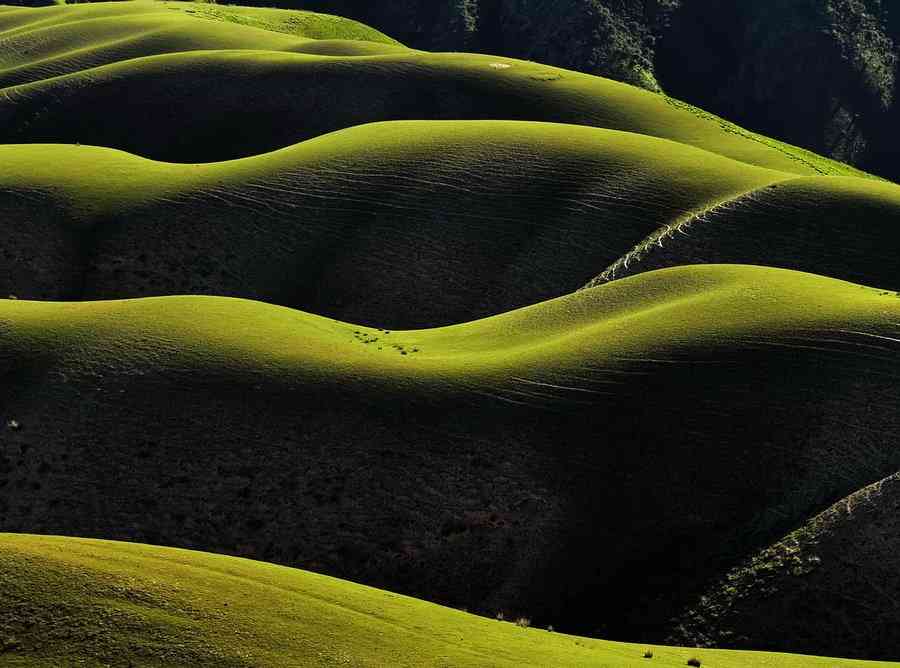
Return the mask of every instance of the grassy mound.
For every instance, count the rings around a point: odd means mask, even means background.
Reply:
[[[592,128],[521,122],[397,122],[352,128],[273,153],[232,162],[187,167],[149,161],[104,148],[32,145],[0,147],[5,170],[0,176],[3,239],[0,244],[10,267],[0,290],[27,299],[101,299],[170,294],[201,293],[261,299],[343,319],[395,327],[446,324],[491,315],[574,291],[661,225],[787,177],[679,144],[644,136]]]
[[[882,616],[869,614],[871,610],[896,609],[898,594],[896,574],[900,565],[897,541],[900,500],[900,474],[895,474],[847,497],[773,545],[756,553],[708,590],[702,604],[692,604],[674,624],[673,637],[690,645],[747,646],[777,649],[790,645],[793,651],[827,651],[828,646],[841,649],[842,655],[895,658],[900,654],[894,623]]]
[[[680,618],[685,641],[721,641],[739,625],[754,644],[777,631],[756,619],[759,584],[741,565],[839,499],[900,470],[900,334],[897,250],[900,189],[832,161],[744,130],[689,105],[607,80],[521,61],[468,54],[415,52],[360,24],[310,13],[173,3],[102,3],[0,12],[0,292],[19,298],[0,301],[0,526],[12,531],[92,536],[230,553],[298,566],[448,604],[621,639],[660,642]],[[112,543],[7,536],[0,543],[0,652],[28,666],[74,659],[244,666],[293,663],[440,664],[582,665],[586,658],[626,665],[636,648],[527,631],[275,566]],[[853,653],[898,621],[896,606],[872,604],[856,608]],[[699,597],[725,601],[715,582],[730,571],[746,593],[727,615],[715,607],[705,637],[694,624]],[[815,665],[814,660],[710,653],[720,665]],[[831,620],[802,638],[811,653],[841,653]],[[780,589],[785,616],[803,620],[791,582]],[[822,530],[825,543],[853,523],[843,518]],[[658,662],[685,662],[685,652],[661,649]],[[596,277],[601,285],[559,298]]]
[[[368,123],[275,152],[235,161],[190,166],[153,162],[108,149],[54,145],[0,146],[1,248],[9,267],[0,282],[0,293],[27,299],[104,299],[191,293],[259,299],[350,321],[393,327],[435,326],[489,316],[574,291],[611,266],[603,278],[673,264],[730,262],[782,266],[888,288],[900,287],[894,256],[900,239],[900,187],[858,178],[799,177],[753,167],[682,144],[630,133],[566,125],[507,121]]]
[[[185,19],[182,9],[172,13],[178,26],[174,37],[144,37],[117,58],[115,48],[100,48],[106,30],[118,31],[122,19],[114,19],[121,3],[30,9],[4,13],[0,25],[11,25],[0,36],[6,40],[22,21],[57,20],[55,40],[77,42],[90,52],[100,49],[95,62],[117,61],[94,68],[88,58],[80,71],[67,64],[48,70],[51,78],[37,80],[41,58],[6,56],[7,67],[14,68],[0,98],[0,141],[7,143],[36,142],[80,143],[119,148],[150,158],[193,163],[241,157],[289,145],[330,131],[373,121],[417,119],[501,119],[547,121],[618,129],[675,140],[754,165],[801,174],[861,174],[854,169],[749,132],[689,106],[625,84],[528,62],[469,54],[427,54],[385,45],[385,55],[340,57],[285,52],[287,37],[248,26]],[[91,12],[107,15],[109,25],[86,28],[78,18]],[[208,42],[213,51],[185,51],[194,30],[215,35],[195,38],[198,47]],[[156,25],[168,18],[139,14],[134,19]],[[260,51],[246,51],[246,44],[258,41]],[[322,51],[315,43],[310,49],[301,46],[292,50]],[[236,10],[253,16],[257,10]],[[231,39],[237,47],[224,46]],[[144,58],[135,57],[145,48]]]
[[[101,66],[146,56],[197,51],[238,50],[303,52],[307,50],[352,54],[358,52],[370,54],[405,50],[381,33],[350,20],[305,12],[229,7],[178,2],[118,2],[7,11],[0,19],[0,37],[4,45],[0,53],[0,88],[7,88],[88,70]]]
[[[301,571],[236,558],[142,545],[68,538],[0,534],[0,629],[4,634],[0,658],[6,666],[96,665],[287,666],[496,666],[631,666],[641,661],[647,647],[575,637],[488,620],[405,597]],[[698,657],[704,664],[728,668],[823,668],[834,665],[834,659],[773,654],[653,647],[653,666],[685,666],[689,658]],[[871,662],[841,661],[841,665],[864,668],[888,665]]]
[[[287,563],[490,613],[524,613],[537,621],[637,639],[658,639],[669,617],[708,577],[761,541],[772,541],[829,503],[898,469],[897,295],[805,274],[752,267],[706,266],[651,272],[493,318],[432,330],[384,332],[255,302],[211,297],[180,297],[88,303],[3,302],[0,329],[4,354],[3,405],[1,520],[9,530],[99,536],[223,551]]]

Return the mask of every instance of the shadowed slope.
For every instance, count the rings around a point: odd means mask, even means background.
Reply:
[[[829,647],[838,648],[846,656],[900,658],[900,643],[896,631],[900,591],[896,575],[900,566],[898,539],[900,499],[900,474],[895,474],[847,497],[782,540],[754,555],[709,589],[701,603],[692,605],[673,622],[672,637],[687,644],[773,648],[791,647],[793,651],[827,652]]]
[[[146,157],[181,162],[201,162],[241,157],[281,147],[348,126],[383,120],[428,119],[504,119],[560,122],[630,131],[671,139],[755,165],[800,174],[860,174],[852,168],[748,132],[694,108],[624,84],[528,62],[479,55],[402,52],[366,57],[326,57],[307,54],[232,50],[151,55],[162,50],[179,51],[190,35],[177,32],[168,47],[163,34],[126,50],[128,60],[0,90],[0,141],[8,143],[31,142],[83,143],[123,149]],[[211,41],[202,36],[209,31],[219,32],[224,24],[183,20],[177,30],[198,30],[197,45],[234,39],[241,48],[259,32],[240,37],[222,32]],[[63,31],[58,39],[89,40],[64,32],[90,22],[73,20],[53,29]],[[62,17],[78,18],[81,7],[55,9]],[[280,35],[271,34],[264,40],[279,49],[286,48]],[[148,58],[135,58],[138,47],[147,49]],[[313,42],[308,50],[321,52],[325,45]],[[49,9],[20,10],[38,16]],[[11,12],[2,17],[7,20],[21,12]],[[231,33],[244,28],[230,25]]]
[[[13,530],[105,536],[240,553],[302,566],[482,611],[522,611],[538,621],[650,640],[662,637],[668,617],[711,574],[834,500],[897,469],[898,296],[805,274],[749,267],[708,266],[653,272],[486,320],[434,330],[385,332],[252,302],[199,297],[84,303],[4,302],[0,328],[4,354],[2,466],[8,481],[0,492],[3,526]],[[660,594],[654,578],[665,572],[668,605],[640,609]]]
[[[187,551],[105,541],[3,534],[0,538],[0,627],[6,632],[4,666],[42,666],[73,662],[200,666],[390,666],[521,667],[630,666],[641,660],[645,647],[562,635],[481,618],[397,595],[301,571],[251,561]],[[684,665],[692,655],[721,668],[826,668],[834,665],[835,659],[656,647],[653,664],[670,668]],[[884,664],[841,660],[843,667],[875,668]]]
[[[788,180],[749,192],[660,228],[604,271],[589,286],[641,272],[672,266],[700,263],[755,264],[801,270],[894,289],[900,288],[900,272],[896,261],[900,248],[900,188],[890,183],[861,182],[857,179],[812,177]]]
[[[629,133],[565,125],[503,121],[419,122],[372,124],[338,132],[269,154],[223,163],[187,166],[154,162],[107,149],[49,145],[1,146],[0,207],[4,212],[0,247],[8,267],[0,292],[29,299],[101,299],[187,293],[203,293],[259,299],[353,321],[395,327],[434,326],[491,315],[574,291],[609,266],[605,279],[659,265],[698,262],[768,263],[890,288],[900,287],[895,258],[900,232],[900,187],[867,179],[802,178],[753,167],[677,143]]]
[[[0,207],[4,207],[2,248],[9,268],[0,293],[40,299],[101,299],[165,294],[204,293],[262,299],[344,319],[393,327],[430,326],[487,316],[573,291],[663,223],[788,177],[782,173],[754,168],[680,144],[632,134],[590,128],[519,122],[397,122],[349,129],[270,154],[232,162],[192,166],[156,163],[106,149],[58,146],[0,146]]]

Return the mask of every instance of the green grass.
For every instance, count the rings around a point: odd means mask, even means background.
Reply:
[[[218,6],[192,3],[118,2],[32,9],[16,9],[3,14],[0,24],[4,47],[0,52],[0,86],[7,87],[85,71],[104,65],[152,55],[211,50],[317,51],[349,54],[406,51],[381,33],[350,20],[305,12]]]
[[[4,666],[106,665],[281,666],[445,666],[483,668],[494,666],[620,667],[640,665],[646,646],[587,639],[492,620],[311,573],[240,559],[160,547],[81,539],[6,534],[0,535],[0,639],[8,649],[0,655]],[[722,668],[816,668],[836,665],[832,659],[773,654],[654,647],[653,666],[676,667],[695,655],[706,665]],[[886,666],[890,663],[840,661],[840,666]]]
[[[576,615],[591,625],[635,615],[668,618],[685,602],[658,591],[646,574],[665,568],[669,580],[712,577],[719,559],[747,554],[751,546],[805,520],[836,494],[845,495],[896,470],[896,356],[900,303],[897,294],[801,273],[749,266],[707,265],[650,272],[486,319],[436,329],[385,331],[252,301],[196,296],[72,303],[0,301],[0,339],[7,396],[2,418],[19,426],[5,430],[2,465],[9,488],[28,492],[0,507],[7,529],[115,537],[242,553],[317,569],[494,614],[498,610],[555,624]],[[672,541],[687,536],[705,548],[684,565],[672,564]]]
[[[684,144],[633,133],[578,126],[515,121],[411,121],[364,125],[321,136],[281,150],[234,161],[187,166],[151,161],[109,149],[58,145],[11,145],[0,147],[5,234],[0,245],[10,256],[10,270],[0,290],[29,299],[98,299],[198,292],[261,299],[347,320],[394,327],[416,327],[447,324],[495,314],[573,291],[607,270],[604,278],[677,264],[706,263],[771,264],[889,288],[899,287],[892,257],[900,228],[900,189],[892,184],[860,178],[806,177],[754,167]],[[57,249],[36,263],[32,258],[34,246]],[[178,144],[179,136],[166,137],[166,145]],[[23,233],[19,220],[33,221]]]
[[[148,28],[160,21],[174,22],[192,29],[201,41],[208,33],[205,25],[195,23],[191,19],[204,19],[218,23],[229,23],[310,40],[336,40],[359,41],[399,46],[397,41],[370,27],[351,19],[307,11],[187,2],[138,0],[127,3],[82,3],[75,6],[33,9],[19,7],[1,6],[8,14],[2,22],[2,28],[16,35],[29,31],[35,39],[31,46],[39,49],[31,55],[45,53],[44,37],[52,34],[65,25],[68,31],[81,33],[86,48],[90,42],[104,38],[104,29],[110,29],[109,19],[132,19],[132,25],[143,23]],[[217,28],[225,35],[237,33],[222,25]],[[264,39],[256,29],[245,33]],[[268,47],[264,41],[256,47]],[[96,24],[84,24],[85,20]]]
[[[299,10],[288,10],[268,8],[166,1],[164,5],[168,9],[191,14],[199,18],[233,23],[314,40],[339,40],[369,42],[375,44],[402,46],[397,41],[370,27],[355,21],[341,17]]]
[[[228,370],[263,369],[275,379],[373,379],[391,377],[440,385],[509,376],[551,359],[557,368],[572,368],[593,362],[605,367],[616,366],[618,358],[652,357],[652,351],[672,344],[711,350],[734,345],[743,336],[775,336],[824,328],[863,329],[873,334],[895,334],[900,305],[895,293],[791,271],[736,265],[711,265],[675,268],[643,274],[497,316],[441,328],[393,332],[382,339],[409,349],[419,347],[419,354],[404,357],[388,346],[361,345],[354,332],[378,338],[378,327],[364,327],[257,302],[216,297],[188,296],[100,302],[60,302],[2,301],[7,347],[33,357],[55,349],[66,357],[80,348],[89,356],[120,356],[120,364],[158,359],[161,365],[213,366]],[[167,340],[173,358],[157,358],[156,340]]]
[[[415,52],[356,22],[302,12],[198,4],[137,2],[0,10],[0,293],[19,297],[0,301],[0,524],[11,531],[97,536],[202,548],[303,566],[488,613],[673,636],[673,623],[734,563],[777,541],[828,504],[896,471],[898,378],[900,189],[857,170],[746,130],[686,104],[615,82],[532,63],[484,55]],[[517,627],[300,571],[238,559],[118,543],[5,535],[0,547],[0,663],[195,665],[645,665],[644,648]],[[708,666],[825,666],[835,660],[655,647],[653,665],[683,665],[695,654]],[[821,634],[803,648],[837,635],[842,620],[801,609],[791,618]],[[749,618],[748,626],[717,637],[724,644],[746,631],[763,647],[777,631]],[[882,600],[861,593],[860,625],[886,617]],[[840,608],[839,592],[819,607]]]
[[[49,48],[45,53],[15,48],[0,55],[0,86],[5,86],[5,102],[0,103],[0,119],[7,130],[0,135],[2,142],[77,142],[121,148],[149,157],[188,162],[247,156],[359,123],[405,119],[503,119],[544,121],[604,127],[670,139],[757,166],[799,174],[862,175],[858,170],[776,141],[767,140],[667,98],[625,84],[529,62],[471,54],[430,54],[403,50],[391,43],[376,48],[371,41],[288,42],[299,38],[261,29],[276,21],[305,25],[303,15],[270,14],[265,10],[195,6],[131,3],[92,4],[5,12],[0,24],[2,38],[32,42],[45,30],[78,49],[77,58]],[[309,29],[304,35],[371,37],[363,29],[342,24],[333,30]],[[181,133],[182,143],[163,142],[159,132]],[[194,15],[240,20],[243,24],[198,20]],[[126,112],[125,102],[144,111],[140,116]],[[190,115],[170,113],[176,108],[191,108]],[[381,55],[358,56],[377,48]],[[335,55],[287,52],[305,50]]]
[[[718,263],[744,263],[793,268],[885,287],[900,287],[900,278],[893,268],[891,258],[900,241],[900,229],[895,218],[899,192],[896,185],[886,182],[878,183],[851,178],[800,177],[771,184],[693,212],[659,228],[614,262],[587,285],[593,285],[636,273],[699,261]]]

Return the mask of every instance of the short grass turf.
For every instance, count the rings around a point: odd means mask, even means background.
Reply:
[[[900,245],[900,186],[856,177],[805,177],[756,167],[677,142],[634,133],[570,125],[515,121],[396,121],[349,128],[267,154],[231,161],[188,166],[150,161],[110,149],[56,145],[0,145],[4,169],[0,177],[0,246],[8,269],[0,280],[0,291],[26,299],[100,299],[194,293],[259,299],[355,322],[405,328],[443,325],[496,314],[574,291],[603,273],[605,279],[672,264],[725,263],[775,265],[887,288],[900,288],[895,255]]]
[[[791,176],[757,168],[677,143],[630,133],[554,124],[499,121],[467,122],[418,121],[367,125],[327,135],[281,151],[230,162],[189,166],[154,162],[107,149],[45,145],[2,146],[0,152],[6,168],[0,178],[7,277],[0,289],[24,299],[98,299],[170,294],[201,293],[261,299],[343,319],[387,326],[434,326],[491,315],[576,290],[661,225]],[[864,194],[869,181],[857,180]]]
[[[164,4],[100,3],[5,12],[0,20],[0,41],[23,39],[31,46],[41,30],[80,54],[75,60],[55,56],[53,48],[35,56],[11,47],[1,57],[0,112],[2,142],[77,142],[124,149],[148,157],[188,163],[240,157],[282,147],[322,133],[365,122],[413,119],[504,119],[560,122],[631,131],[679,141],[750,164],[800,174],[862,174],[852,168],[754,134],[679,102],[613,81],[523,61],[472,54],[432,54],[403,50],[392,44],[383,45],[391,54],[346,57],[285,52],[305,49],[285,44],[290,37],[255,27],[268,25],[263,18],[253,25],[188,18],[187,9],[167,12]],[[193,13],[220,17],[257,16],[258,9],[211,10],[196,8]],[[126,39],[131,43],[122,54],[102,43]],[[330,47],[314,42],[311,50],[328,53]],[[159,28],[160,22],[172,23],[172,36]],[[259,51],[246,51],[247,43],[257,40]]]
[[[523,614],[543,623],[635,639],[660,638],[697,588],[765,540],[772,543],[830,503],[900,469],[897,453],[900,298],[894,293],[786,270],[711,265],[653,271],[496,317],[442,328],[406,331],[360,326],[256,302],[198,296],[81,303],[3,301],[0,328],[3,370],[0,519],[9,530],[125,539],[254,555],[489,613]],[[893,618],[892,608],[872,607],[866,629]],[[809,624],[829,636],[817,615]]]
[[[270,9],[256,9],[185,3],[124,2],[83,5],[74,13],[67,7],[47,7],[39,10],[19,9],[5,13],[0,20],[0,86],[7,87],[59,76],[144,56],[204,50],[261,50],[302,52],[310,48],[316,51],[352,54],[406,51],[401,46],[374,30],[350,20],[312,13]]]
[[[158,336],[177,357],[153,360],[162,365],[211,365],[238,372],[256,368],[286,381],[329,377],[400,378],[440,384],[505,376],[547,359],[570,366],[600,358],[612,360],[646,354],[658,346],[679,345],[702,348],[705,344],[727,346],[747,335],[786,333],[842,326],[850,333],[855,320],[875,338],[891,344],[900,307],[896,292],[860,286],[804,273],[739,265],[700,265],[656,271],[495,316],[457,325],[430,329],[395,331],[390,341],[408,348],[421,346],[421,352],[404,360],[391,346],[360,345],[359,336],[376,337],[381,327],[364,328],[329,318],[252,301],[194,296],[87,302],[43,302],[3,299],[5,350],[35,357],[52,350],[77,363],[82,345],[88,345],[83,363],[90,363],[90,348],[96,346],[98,356],[122,352],[122,364],[142,363],[141,350],[151,354]],[[220,323],[233,317],[243,330],[222,329]],[[140,345],[129,353],[127,340]],[[207,312],[209,317],[197,318],[190,314]],[[143,341],[142,332],[157,332]]]
[[[644,652],[652,648],[654,666],[685,666],[689,658],[702,659],[702,665],[724,668],[823,668],[835,665],[835,659],[773,654],[640,646],[569,636],[488,619],[315,574],[247,560],[145,545],[55,537],[0,534],[0,660],[5,666],[112,665],[155,666],[173,665],[245,667],[254,666],[445,666],[481,668],[510,666],[619,667],[642,665]],[[841,661],[840,665],[877,668],[889,663]]]

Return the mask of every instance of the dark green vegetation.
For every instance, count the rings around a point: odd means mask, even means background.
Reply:
[[[808,637],[816,633],[792,612],[800,606],[817,610],[824,622],[836,635],[833,643],[860,655],[896,656],[895,627],[885,619],[873,620],[875,628],[860,628],[860,611],[872,605],[896,608],[896,574],[900,568],[900,553],[897,542],[900,501],[900,476],[894,474],[845,498],[778,542],[759,551],[711,586],[704,601],[681,614],[678,631],[671,638],[714,645],[724,642],[787,648],[794,645],[783,639]]]
[[[0,8],[0,295],[0,346],[0,526],[9,531],[90,536],[230,553],[297,566],[471,610],[609,638],[888,659],[900,656],[897,639],[882,637],[899,617],[880,591],[863,587],[874,552],[852,557],[862,570],[841,575],[845,562],[815,546],[857,530],[852,522],[809,519],[900,469],[900,304],[897,262],[900,188],[850,167],[754,133],[684,103],[587,74],[497,56],[416,52],[359,23],[309,13],[176,3],[111,3],[37,9]],[[139,663],[314,664],[394,665],[400,652],[411,665],[483,665],[486,646],[497,664],[584,665],[583,642],[406,601],[385,617],[390,596],[288,570],[202,555],[182,556],[231,575],[153,569],[154,549],[73,541],[67,556],[62,542],[7,536],[0,541],[0,561],[13,573],[0,588],[0,647],[25,664],[129,655]],[[252,600],[225,616],[209,596],[266,572],[281,583],[320,582],[319,603],[297,603],[287,583],[267,600],[295,611],[281,615]],[[807,522],[800,574],[764,580],[756,568]],[[802,582],[845,578],[858,603],[849,633],[842,615],[841,589],[820,586],[816,608],[802,607]],[[812,658],[697,653],[705,665],[809,665]],[[597,643],[597,664],[626,665],[646,649]],[[653,662],[684,665],[694,652],[657,648]],[[774,628],[765,613],[771,594],[793,623]],[[376,612],[359,616],[334,602],[367,596]],[[406,637],[412,619],[428,619],[427,643]],[[145,566],[170,581],[126,585]],[[60,605],[75,631],[46,618]]]
[[[896,160],[900,147],[895,129],[900,118],[900,98],[897,94],[900,30],[900,6],[891,0],[773,0],[746,2],[737,0],[682,0],[680,11],[675,12],[656,49],[657,73],[666,91],[762,132],[849,162],[896,180],[900,179],[900,166]]]

